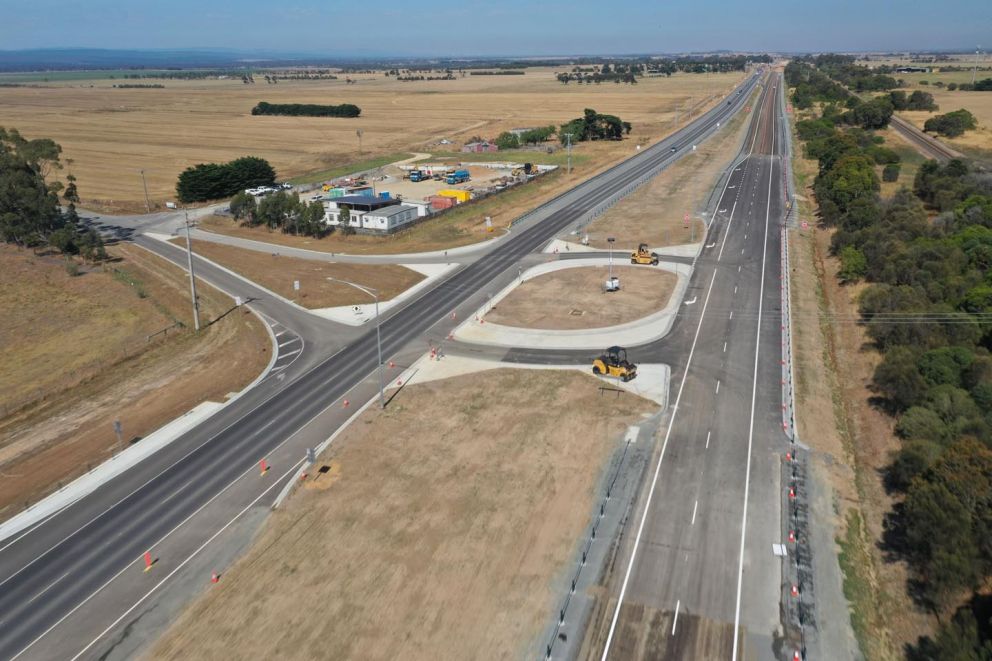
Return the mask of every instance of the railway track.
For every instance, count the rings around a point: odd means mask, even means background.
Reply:
[[[948,147],[937,140],[927,135],[905,120],[893,115],[891,119],[891,126],[925,156],[941,161],[945,161],[963,156],[960,153]]]

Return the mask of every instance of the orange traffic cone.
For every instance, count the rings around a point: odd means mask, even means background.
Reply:
[[[215,583],[214,584],[219,582],[219,576],[215,570],[211,575],[211,583]]]

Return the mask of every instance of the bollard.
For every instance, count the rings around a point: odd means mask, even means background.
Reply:
[[[154,563],[153,559],[149,550],[144,553],[144,560],[145,564],[144,571],[147,572],[151,569]]]
[[[259,463],[260,471],[260,475],[264,476],[267,473],[268,469],[267,463],[265,459],[261,459]]]
[[[219,576],[215,570],[211,575],[211,584],[215,584],[219,582]]]
[[[344,399],[346,400],[343,400],[343,407],[346,408],[350,405],[350,403],[348,399]]]

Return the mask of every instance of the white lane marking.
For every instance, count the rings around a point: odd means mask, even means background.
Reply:
[[[769,163],[769,183],[766,204],[766,210],[761,277],[759,287],[758,321],[757,326],[755,356],[752,387],[752,395],[745,476],[744,499],[742,515],[742,527],[739,554],[739,564],[735,611],[734,636],[734,643],[732,655],[732,661],[737,661],[739,638],[744,552],[746,536],[747,510],[749,499],[750,472],[753,443],[759,357],[760,351],[760,338],[765,276],[767,257],[768,229],[770,218],[770,203],[772,190],[773,176],[773,161]],[[777,131],[772,130],[771,153],[774,157]]]
[[[33,602],[47,592],[58,583],[71,573],[68,571],[61,576],[46,587],[28,601],[27,603],[31,603]]]
[[[727,346],[727,342],[725,341],[723,345],[723,352],[726,352]]]
[[[696,500],[694,504],[693,512],[692,514],[691,525],[694,525],[698,507],[698,500]]]
[[[733,311],[730,311],[729,315],[729,319],[731,319],[732,321],[733,315]]]
[[[717,394],[719,393],[721,381],[719,379],[716,384],[715,391],[716,395]]]
[[[296,337],[293,337],[295,338],[286,341],[286,342],[278,344],[278,347],[281,348],[299,341],[300,338]]]
[[[672,628],[671,635],[674,636],[676,629],[677,622],[680,605],[680,600],[677,600],[673,622]]]
[[[745,251],[744,247],[743,249],[742,247],[741,254],[743,255]]]
[[[711,431],[709,431],[708,430],[706,440],[705,447],[707,450],[710,443],[711,434]]]
[[[746,232],[744,235],[744,240],[747,240],[748,236],[748,235]]]
[[[686,366],[680,384],[659,457],[649,489],[641,519],[635,536],[631,556],[623,580],[602,656],[602,661],[607,661],[613,637],[615,633],[620,611],[636,558],[641,539],[660,474],[660,470],[665,456],[679,405],[703,322],[717,272],[714,270],[691,346]]]
[[[299,353],[303,350],[301,349],[296,349],[296,350],[280,354],[279,358],[282,358],[294,355]]]
[[[737,294],[738,290],[738,286],[735,286],[734,289],[734,294]]]
[[[632,571],[656,486],[671,434],[684,387],[690,367],[715,280],[717,270],[714,270],[695,333],[672,413],[652,480],[634,541],[630,559],[623,580],[602,655],[602,661],[606,661],[618,621],[621,608]],[[748,153],[752,152],[757,134],[756,130]],[[728,222],[728,231],[733,219],[735,206],[731,213]],[[724,246],[727,241],[724,237]]]
[[[278,338],[285,334],[287,331],[284,330],[274,334]]]
[[[741,272],[741,267],[739,264],[738,268],[738,272]]]
[[[191,561],[208,545],[234,523],[275,487],[279,485],[288,476],[298,469],[304,463],[305,459],[301,459],[275,481],[264,491],[208,539],[181,562],[167,575],[140,598],[127,610],[72,658],[73,661],[81,657],[97,642],[117,625],[186,565]]]

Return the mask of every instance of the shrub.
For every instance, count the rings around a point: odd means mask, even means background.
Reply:
[[[928,132],[935,132],[948,137],[954,137],[959,136],[967,130],[975,129],[977,124],[975,117],[967,109],[959,109],[959,110],[936,116],[927,120],[924,125],[924,130]]]
[[[337,117],[354,118],[360,115],[361,109],[353,104],[328,105],[314,104],[273,104],[262,101],[258,103],[250,113],[255,116],[264,115],[309,116],[318,117]]]
[[[188,168],[180,174],[176,189],[179,200],[185,203],[211,200],[229,197],[248,188],[273,184],[276,178],[275,171],[266,160],[255,157],[243,157],[224,164],[201,164]]]
[[[900,173],[900,165],[896,163],[890,163],[884,167],[882,175],[882,180],[886,182],[894,182],[898,180]]]

